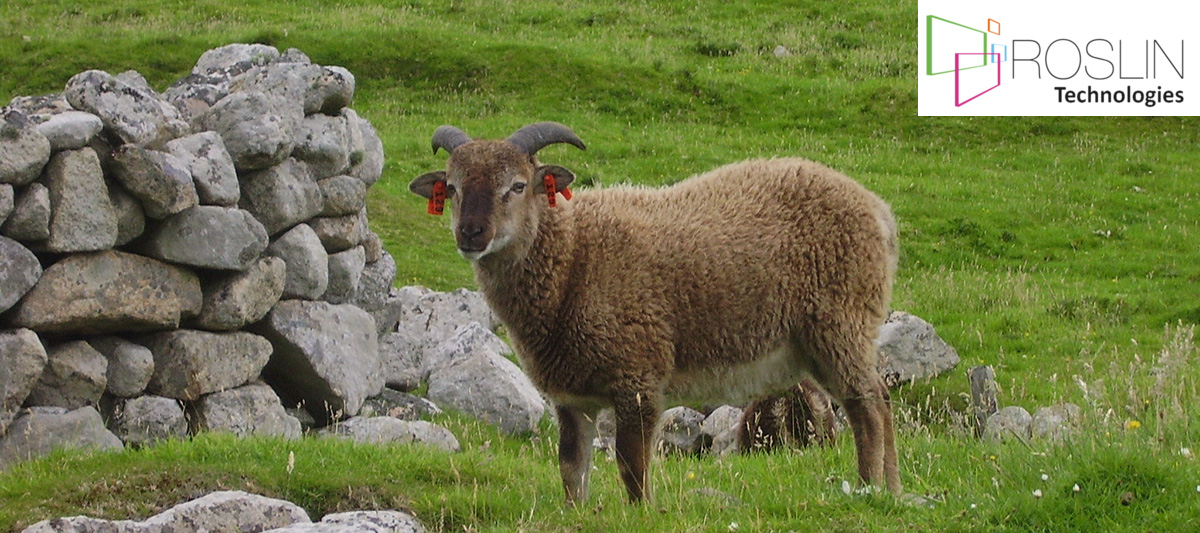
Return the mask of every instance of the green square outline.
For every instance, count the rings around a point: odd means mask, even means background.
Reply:
[[[953,69],[941,72],[932,72],[932,23],[935,18],[941,21],[945,22],[970,30],[980,32],[983,36],[983,45],[982,52],[987,54],[987,32],[968,27],[964,25],[939,17],[932,15],[927,15],[926,20],[926,74],[931,76],[949,73],[954,71]],[[976,66],[957,69],[960,70],[967,70],[975,68],[979,68],[987,66],[987,61],[985,55],[984,64]]]

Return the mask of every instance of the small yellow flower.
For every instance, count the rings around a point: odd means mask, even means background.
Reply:
[[[1138,429],[1141,425],[1140,421],[1136,420],[1129,420],[1125,422],[1124,427],[1127,431],[1128,430]]]
[[[686,479],[691,480],[695,479],[697,477],[696,476],[695,472],[689,471],[686,475]]]

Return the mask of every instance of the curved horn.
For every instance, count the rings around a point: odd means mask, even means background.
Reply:
[[[443,149],[451,154],[454,149],[461,145],[471,141],[470,137],[465,134],[462,130],[453,126],[445,125],[441,125],[435,131],[432,140],[432,147],[435,154],[439,148]]]
[[[534,155],[541,149],[551,144],[560,143],[568,143],[582,150],[586,150],[584,143],[565,125],[554,122],[540,122],[525,126],[512,134],[507,140],[527,154]]]

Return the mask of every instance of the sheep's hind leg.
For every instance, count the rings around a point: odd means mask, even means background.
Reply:
[[[614,399],[614,409],[616,421],[616,456],[619,469],[630,503],[639,503],[649,497],[648,476],[648,468],[653,436],[661,410],[658,399],[646,393],[634,393],[620,396]]]
[[[592,442],[596,435],[595,413],[589,413],[575,408],[560,405],[556,409],[560,428],[559,455],[559,466],[568,504],[579,505],[587,500],[592,459]]]
[[[889,392],[874,365],[873,341],[864,336],[859,336],[863,341],[851,350],[832,348],[806,354],[812,366],[814,375],[825,389],[842,405],[850,422],[857,452],[859,477],[863,482],[886,488],[897,496],[901,492],[894,435],[893,419]]]

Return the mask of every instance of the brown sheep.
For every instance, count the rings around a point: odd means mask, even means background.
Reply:
[[[900,487],[889,393],[877,371],[874,339],[886,316],[897,262],[896,226],[888,205],[858,183],[822,165],[802,159],[753,160],[729,165],[664,188],[622,187],[580,191],[571,202],[560,194],[576,177],[564,167],[540,164],[534,155],[547,145],[566,142],[584,150],[584,143],[561,123],[539,123],[522,128],[505,140],[472,140],[459,129],[444,125],[435,132],[432,146],[450,151],[446,170],[419,176],[409,190],[430,200],[430,212],[440,212],[437,200],[444,195],[453,205],[452,227],[460,254],[472,262],[479,287],[507,329],[523,367],[540,390],[555,402],[560,429],[559,466],[569,503],[586,500],[596,413],[605,406],[615,408],[617,464],[631,502],[646,498],[651,437],[667,400],[736,400],[787,389],[805,375],[813,376],[843,407],[853,428],[860,479],[899,494]]]

